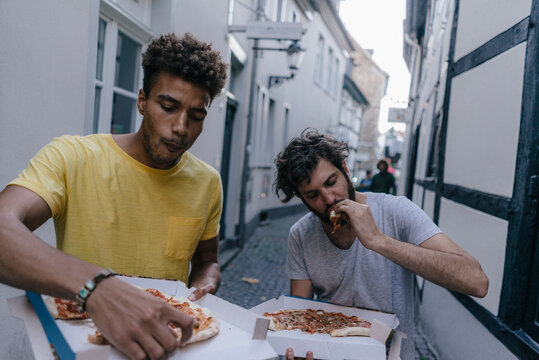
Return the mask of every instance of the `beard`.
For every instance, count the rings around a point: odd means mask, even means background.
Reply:
[[[306,203],[306,201],[301,197],[302,202],[307,206],[310,211],[314,214],[323,222],[329,225],[333,225],[329,218],[329,209],[335,204],[346,199],[339,199],[335,201],[335,203],[330,205],[323,213],[319,212]],[[355,201],[355,190],[353,185],[351,181],[345,173],[343,172],[347,183],[348,199]],[[343,225],[347,222],[342,221]]]
[[[143,146],[153,162],[160,165],[160,167],[165,169],[167,168],[171,168],[177,164],[181,158],[181,156],[174,158],[170,159],[166,159],[160,156],[158,152],[159,146],[164,142],[175,143],[174,141],[170,141],[164,138],[160,138],[159,142],[156,144],[152,144],[150,137],[147,132],[143,132]]]

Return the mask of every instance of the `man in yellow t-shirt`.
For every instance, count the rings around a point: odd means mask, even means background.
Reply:
[[[110,275],[104,268],[112,268],[116,273],[182,280],[197,289],[189,296],[193,301],[208,293],[215,293],[220,283],[220,270],[217,262],[219,222],[222,206],[222,190],[218,172],[187,151],[200,135],[210,103],[225,85],[227,67],[216,50],[187,34],[181,39],[170,33],[153,40],[142,57],[144,73],[143,88],[138,92],[137,107],[143,119],[138,132],[122,135],[96,134],[84,137],[66,135],[56,138],[37,153],[27,168],[0,193],[0,281],[9,285],[54,296],[75,300],[91,315],[97,327],[110,342],[131,358],[161,358],[175,349],[178,343],[166,325],[172,321],[183,329],[182,344],[188,340],[192,332],[192,318],[136,288]],[[52,216],[54,220],[58,249],[53,248],[31,233]]]

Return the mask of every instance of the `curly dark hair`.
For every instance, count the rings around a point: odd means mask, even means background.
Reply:
[[[143,91],[147,97],[161,72],[167,72],[173,75],[178,76],[187,81],[200,85],[208,91],[211,99],[220,93],[225,84],[228,65],[224,63],[218,51],[212,49],[212,45],[201,41],[197,39],[191,34],[187,33],[180,39],[173,32],[159,37],[151,41],[146,50],[142,55],[142,64],[144,72],[143,87]]]
[[[346,173],[343,166],[343,162],[349,154],[349,148],[347,144],[338,140],[331,136],[320,134],[316,129],[308,128],[301,133],[300,137],[293,138],[285,149],[276,156],[275,163],[277,170],[277,176],[273,185],[274,191],[277,196],[282,202],[286,203],[297,194],[297,187],[305,181],[310,182],[312,173],[319,162],[320,158],[324,158],[335,166],[346,176]],[[281,191],[285,196],[281,199]]]

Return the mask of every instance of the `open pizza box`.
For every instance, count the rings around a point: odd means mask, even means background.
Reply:
[[[108,345],[94,345],[87,341],[88,334],[94,334],[95,328],[90,320],[54,320],[46,308],[41,295],[35,293],[27,292],[27,296],[21,296],[7,299],[12,315],[23,320],[28,333],[33,352],[36,360],[47,359],[54,359],[49,343],[53,345],[60,359],[127,359],[118,350]],[[269,321],[248,310],[212,295],[208,294],[195,303],[208,309],[218,318],[220,330],[219,334],[212,338],[196,343],[192,343],[177,351],[168,359],[193,359],[197,358],[206,359],[220,358],[241,359],[271,359],[278,356],[265,339],[266,332]],[[170,295],[186,297],[195,289],[188,289],[183,282],[131,277],[120,277],[124,281],[146,288],[154,288]]]
[[[276,312],[283,309],[309,309],[322,310],[330,312],[339,312],[349,316],[355,315],[364,320],[371,321],[370,336],[332,337],[328,334],[311,334],[295,330],[274,331],[268,330],[267,340],[279,355],[284,355],[288,347],[294,348],[295,356],[305,356],[307,351],[313,351],[314,358],[335,360],[346,359],[369,360],[400,360],[400,351],[402,339],[407,337],[404,333],[395,330],[399,323],[395,314],[381,312],[352,307],[341,306],[321,301],[305,299],[286,295],[283,295],[276,299],[271,299],[250,309],[255,313],[261,315],[266,312]],[[392,334],[388,352],[386,343]]]

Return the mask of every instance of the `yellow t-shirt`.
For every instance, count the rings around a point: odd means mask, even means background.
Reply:
[[[46,201],[50,208],[54,219],[58,249],[99,266],[111,268],[117,273],[188,281],[189,262],[200,240],[207,240],[218,235],[222,204],[222,193],[220,177],[217,171],[187,151],[175,167],[165,170],[150,168],[133,159],[116,144],[111,135],[96,134],[84,137],[65,135],[55,139],[36,154],[26,169],[11,184],[22,186],[36,193]]]

